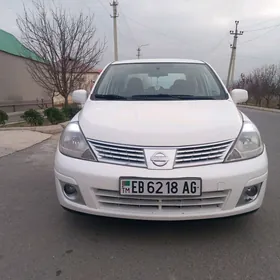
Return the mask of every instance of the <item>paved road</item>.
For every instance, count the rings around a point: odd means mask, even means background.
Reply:
[[[0,159],[0,280],[45,280],[60,279],[87,280],[112,279],[129,280],[133,279],[174,280],[182,279],[195,280],[229,280],[262,279],[267,280],[280,279],[280,188],[278,183],[280,166],[280,114],[245,110],[248,115],[259,126],[268,149],[270,174],[267,193],[262,210],[253,215],[230,219],[186,222],[140,222],[87,216],[73,215],[63,211],[57,203],[54,187],[53,170],[53,154],[55,149],[56,139],[49,140],[37,146],[4,158]]]

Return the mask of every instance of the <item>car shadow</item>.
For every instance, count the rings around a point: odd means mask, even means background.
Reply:
[[[103,217],[66,212],[64,217],[69,227],[78,234],[82,234],[84,237],[88,236],[97,235],[102,238],[118,239],[119,238],[124,239],[128,242],[133,240],[139,242],[143,241],[147,242],[147,240],[158,241],[168,240],[173,243],[182,239],[197,240],[212,240],[217,238],[226,240],[229,236],[233,236],[236,234],[243,234],[245,230],[252,231],[252,225],[258,221],[256,217],[257,213],[249,215],[244,215],[233,217],[215,219],[186,221],[147,221],[123,219]]]

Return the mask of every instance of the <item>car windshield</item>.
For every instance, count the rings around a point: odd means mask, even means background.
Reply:
[[[197,63],[129,63],[125,64],[116,64],[111,65],[107,68],[97,84],[90,99],[115,100],[174,100],[178,99],[195,100],[200,100],[227,99],[228,96],[221,83],[212,70],[207,64]]]

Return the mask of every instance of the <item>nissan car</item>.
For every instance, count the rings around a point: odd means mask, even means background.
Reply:
[[[248,92],[243,89],[234,89],[229,92],[215,70],[205,61],[174,59],[138,60],[116,61],[104,67],[90,93],[82,89],[72,92],[73,101],[81,105],[81,110],[68,124],[61,135],[56,152],[54,169],[56,190],[60,205],[67,210],[95,215],[130,219],[153,220],[188,220],[226,217],[255,212],[261,207],[266,191],[268,171],[268,162],[266,149],[256,125],[238,108],[237,104],[247,102]]]

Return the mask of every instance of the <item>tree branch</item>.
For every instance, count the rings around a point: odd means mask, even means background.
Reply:
[[[33,1],[33,9],[27,9],[24,5],[24,11],[22,15],[18,16],[17,24],[21,32],[22,42],[25,48],[23,51],[28,58],[26,63],[28,71],[35,82],[49,92],[59,92],[66,100],[68,96],[80,83],[84,75],[93,69],[101,60],[106,47],[106,39],[101,43],[99,39],[95,39],[96,30],[93,13],[89,11],[89,15],[85,15],[81,11],[78,16],[71,15],[63,7],[50,6],[46,6],[43,0]],[[37,56],[38,60],[33,58]]]

